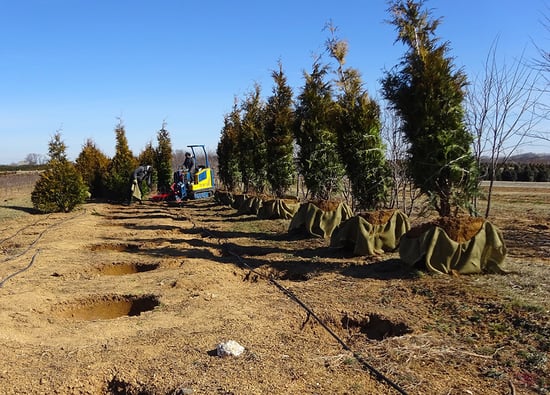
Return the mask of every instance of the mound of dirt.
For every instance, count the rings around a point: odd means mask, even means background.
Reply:
[[[469,240],[477,234],[483,225],[485,219],[480,217],[464,216],[458,216],[456,217],[441,217],[412,227],[407,234],[407,237],[412,238],[418,237],[429,229],[435,226],[442,228],[451,239],[459,243],[462,243]]]
[[[359,214],[362,217],[369,223],[373,225],[382,225],[387,223],[394,214],[396,210],[382,210],[363,212]]]

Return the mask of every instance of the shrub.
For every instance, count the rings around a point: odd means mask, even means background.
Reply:
[[[31,199],[34,207],[44,213],[59,212],[70,212],[78,205],[84,203],[88,195],[88,190],[81,176],[72,163],[65,160],[55,160],[50,162],[49,168],[42,173],[39,178],[31,195]]]

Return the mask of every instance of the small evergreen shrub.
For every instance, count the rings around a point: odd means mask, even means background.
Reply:
[[[86,186],[80,174],[71,162],[64,160],[54,160],[49,163],[49,168],[43,172],[38,180],[32,193],[31,198],[34,208],[44,213],[59,212],[70,212],[78,205],[84,203],[89,194]]]

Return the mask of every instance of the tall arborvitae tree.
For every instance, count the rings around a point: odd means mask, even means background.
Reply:
[[[116,143],[116,151],[114,156],[111,160],[108,169],[106,184],[110,198],[121,202],[129,199],[131,192],[131,177],[138,164],[134,156],[129,147],[124,126],[121,120],[115,129]]]
[[[271,159],[267,161],[267,179],[274,194],[278,197],[283,197],[293,183],[294,170],[293,149],[293,128],[294,118],[292,93],[292,89],[288,86],[286,77],[283,71],[282,64],[279,62],[279,71],[272,71],[272,77],[275,83],[272,96],[268,98],[265,110],[265,124],[264,128],[267,145],[267,157]]]
[[[245,193],[251,192],[260,193],[264,192],[267,181],[267,158],[266,143],[264,131],[264,124],[265,114],[264,105],[261,100],[261,90],[260,85],[256,84],[253,91],[249,93],[242,104],[242,117],[239,138],[239,164],[243,180]]]
[[[109,162],[109,158],[96,146],[92,139],[88,139],[84,145],[79,155],[76,160],[76,167],[88,187],[91,197],[96,198],[104,197],[104,180],[106,175]]]
[[[348,50],[347,42],[339,39],[335,36],[336,28],[330,24],[331,37],[327,41],[327,48],[332,57],[337,61],[337,85],[339,90],[337,102],[336,119],[336,132],[338,139],[338,149],[346,170],[346,174],[351,184],[353,197],[359,209],[375,209],[381,207],[386,199],[389,180],[389,169],[385,157],[385,152],[381,136],[380,110],[378,104],[370,98],[363,85],[359,71],[352,68],[343,69]]]
[[[416,186],[425,194],[429,196],[434,207],[441,216],[449,216],[457,213],[459,208],[468,206],[476,190],[475,161],[471,151],[472,137],[465,128],[463,102],[465,94],[466,75],[460,70],[455,70],[451,57],[446,56],[450,47],[447,42],[441,43],[434,33],[441,20],[431,18],[430,12],[423,9],[424,1],[394,1],[390,9],[393,18],[391,22],[397,28],[398,40],[408,47],[398,69],[388,73],[383,81],[383,93],[402,120],[402,128],[409,144],[410,170]]]
[[[78,205],[84,202],[88,195],[88,190],[80,174],[75,167],[74,164],[67,160],[66,151],[66,146],[62,140],[59,130],[49,143],[49,155],[50,159],[48,163],[47,168],[40,176],[31,194],[31,198],[34,208],[46,213],[53,212],[67,212],[71,211]]]
[[[168,191],[173,180],[172,157],[172,146],[169,132],[165,127],[166,125],[164,121],[163,124],[157,135],[157,139],[158,145],[156,155],[156,161],[154,164],[157,174],[158,180],[157,185],[157,189],[163,192]]]
[[[296,103],[294,134],[299,147],[298,162],[300,172],[304,179],[305,184],[312,198],[318,200],[331,200],[335,194],[341,190],[344,170],[338,154],[336,134],[334,128],[334,116],[335,106],[332,97],[332,88],[330,83],[325,80],[329,69],[316,60],[310,74],[304,73],[305,83]]]
[[[240,133],[241,122],[239,110],[237,106],[237,101],[235,101],[232,111],[224,117],[224,125],[222,129],[219,143],[218,143],[216,152],[218,159],[218,175],[227,190],[234,193],[241,178],[239,167],[238,137]]]

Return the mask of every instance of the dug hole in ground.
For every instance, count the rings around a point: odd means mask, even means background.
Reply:
[[[236,210],[207,200],[189,202],[181,208],[153,202],[130,206],[90,203],[69,214],[33,215],[28,195],[2,196],[0,234],[0,343],[2,350],[0,385],[5,394],[266,394],[390,394],[399,392],[366,368],[371,365],[408,394],[471,394],[544,393],[549,387],[550,238],[550,188],[534,190],[499,188],[491,220],[502,230],[508,247],[507,275],[480,275],[458,276],[431,275],[403,266],[395,252],[376,257],[355,256],[330,248],[328,240],[307,238],[287,234],[289,220],[260,220],[254,215],[237,215]],[[219,346],[233,340],[244,349],[239,355],[220,356]],[[314,317],[319,318],[349,349],[344,348]],[[289,293],[315,313],[312,317]]]

